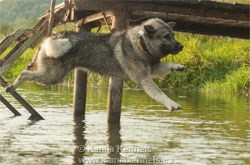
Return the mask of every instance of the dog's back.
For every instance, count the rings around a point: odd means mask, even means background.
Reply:
[[[43,43],[41,47],[44,49],[46,56],[54,58],[57,58],[64,55],[66,53],[71,49],[73,45],[72,44],[68,38],[64,38],[48,37]]]
[[[174,39],[174,35],[172,29],[175,23],[166,23],[159,19],[151,19],[138,26],[133,27],[125,31],[112,33],[113,34],[98,34],[86,32],[81,33],[67,32],[47,38],[43,43],[38,51],[36,58],[32,61],[37,64],[37,70],[25,70],[16,80],[13,85],[13,90],[24,81],[35,81],[47,85],[51,85],[62,81],[67,74],[69,72],[73,69],[79,67],[105,75],[117,77],[123,79],[130,79],[142,87],[146,93],[154,99],[163,104],[171,110],[180,109],[181,106],[176,103],[169,98],[157,87],[152,78],[152,74],[158,76],[167,73],[171,70],[183,70],[181,65],[168,63],[159,65],[160,59],[168,54],[176,54],[181,51],[183,46]]]

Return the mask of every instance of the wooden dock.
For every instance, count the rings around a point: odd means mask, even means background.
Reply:
[[[108,25],[111,31],[124,29],[129,25],[136,25],[147,19],[154,17],[158,17],[166,21],[173,21],[177,23],[175,29],[176,31],[209,35],[225,36],[245,39],[249,39],[249,32],[250,26],[249,11],[250,5],[236,3],[232,4],[213,1],[193,0],[175,0],[165,1],[161,0],[151,1],[141,0],[143,1],[115,0],[98,1],[88,0],[64,0],[64,2],[56,6],[56,0],[51,0],[51,7],[48,13],[41,17],[38,23],[31,29],[20,29],[3,39],[0,43],[0,56],[14,41],[18,41],[15,47],[11,50],[9,54],[0,60],[0,76],[19,58],[28,47],[34,48],[45,36],[50,36],[54,27],[61,24],[65,24],[69,22],[76,22],[76,31],[80,31],[84,30],[89,31],[93,28]],[[107,104],[108,114],[107,122],[116,123],[120,122],[122,99],[122,90],[123,82],[114,77],[110,77],[109,85],[108,106]],[[84,116],[85,112],[86,98],[87,74],[81,70],[75,70],[75,76],[74,103],[74,116]],[[41,115],[34,110],[16,91],[9,93],[17,100],[31,113],[30,120],[39,120],[43,119]],[[21,114],[0,94],[0,101],[7,107],[17,116]],[[0,77],[0,83],[4,88],[8,85],[4,78]]]

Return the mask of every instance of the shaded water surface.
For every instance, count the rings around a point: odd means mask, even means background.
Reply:
[[[12,117],[11,112],[0,103],[0,164],[6,165],[25,164],[35,164],[39,165],[48,164],[108,164],[112,162],[118,164],[166,164],[170,163],[177,164],[249,164],[250,152],[250,121],[249,98],[227,95],[222,93],[212,94],[207,94],[191,91],[165,91],[172,98],[182,105],[183,109],[177,112],[171,113],[162,106],[145,95],[143,91],[135,90],[124,90],[121,124],[117,125],[110,125],[106,123],[106,109],[107,89],[88,89],[86,118],[73,118],[72,113],[72,89],[60,87],[43,88],[33,85],[27,85],[17,91],[29,101],[34,107],[46,120],[33,123],[26,119],[30,116],[20,105],[7,95],[0,89],[1,94],[7,97],[24,116],[18,117]]]

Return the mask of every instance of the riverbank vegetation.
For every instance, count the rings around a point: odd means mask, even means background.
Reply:
[[[181,42],[185,46],[182,52],[175,56],[171,55],[161,60],[163,62],[172,62],[179,63],[185,66],[185,71],[181,72],[172,73],[154,81],[162,88],[172,88],[195,89],[200,89],[208,92],[223,91],[231,93],[240,93],[246,95],[250,95],[250,41],[248,40],[235,39],[227,37],[209,36],[196,35],[194,34],[177,33],[176,36],[177,40]],[[28,49],[12,67],[5,72],[3,76],[11,83],[29,63],[36,51],[32,49]],[[107,87],[109,78],[90,73],[88,79],[88,86]],[[5,23],[1,23],[0,29],[1,31],[0,40],[6,35],[15,29],[19,28],[18,24],[11,29],[8,28],[9,24]],[[74,77],[72,72],[62,84],[72,85]],[[125,81],[124,86],[128,88],[137,88],[136,84],[130,81]],[[49,4],[42,6],[41,10],[46,11],[42,8],[48,8]],[[64,29],[59,27],[56,31],[61,31]],[[5,1],[2,2],[10,3],[15,1]],[[70,25],[70,28],[74,28],[74,25]],[[35,23],[34,19],[29,22]],[[7,54],[10,49],[9,49],[4,53]],[[102,31],[107,32],[105,28]],[[25,25],[33,25],[31,23]],[[1,59],[4,56],[0,56]]]

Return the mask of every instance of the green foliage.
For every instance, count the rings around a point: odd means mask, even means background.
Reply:
[[[220,2],[231,3],[242,3],[249,4],[250,3],[249,0],[216,0]]]
[[[172,74],[168,75],[157,81],[160,86],[167,88],[171,87],[198,88],[204,88],[207,90],[211,88],[213,83],[218,84],[225,84],[221,86],[229,85],[225,88],[223,90],[227,89],[231,92],[242,91],[249,91],[249,83],[250,68],[250,42],[245,40],[234,39],[225,37],[212,37],[197,35],[193,35],[177,34],[176,38],[185,46],[184,50],[176,56],[168,57],[162,60],[165,61],[179,63],[183,64],[186,68],[184,72],[180,73]],[[234,78],[238,79],[234,81],[237,85],[233,83],[225,83]],[[239,74],[239,77],[235,76]],[[235,89],[235,85],[238,87]]]
[[[38,18],[44,15],[46,11],[50,10],[49,9],[51,0],[3,0],[1,1],[0,2],[0,33],[5,35],[9,33],[18,28],[30,28],[33,23],[37,22]],[[64,0],[57,0],[57,3],[60,3]]]
[[[21,71],[25,69],[31,61],[35,53],[35,50],[30,48],[28,49],[24,52],[22,56],[20,56],[18,60],[5,72],[3,73],[4,77],[11,81],[12,81],[19,75]],[[13,48],[8,48],[8,50],[6,50],[6,54],[7,53]]]
[[[250,67],[248,66],[244,66],[236,70],[229,72],[226,76],[224,80],[219,80],[212,82],[207,82],[204,87],[205,91],[211,92],[216,91],[225,91],[233,93],[237,93],[239,92],[245,95],[248,95],[250,92]]]
[[[235,39],[224,37],[212,37],[179,33],[175,36],[186,48],[176,56],[168,56],[161,61],[166,62],[173,62],[183,64],[186,68],[184,72],[172,73],[161,78],[155,81],[163,88],[172,88],[203,89],[206,91],[213,91],[220,90],[237,93],[245,93],[249,94],[250,82],[249,78],[250,72],[250,41]],[[0,38],[12,32],[18,28],[28,28],[37,22],[37,18],[43,15],[45,11],[49,9],[50,4],[50,0],[45,0],[41,1],[37,0],[2,0],[0,3]],[[28,49],[19,59],[15,64],[4,73],[4,77],[11,81],[13,81],[28,64],[35,53],[36,50]],[[107,87],[109,78],[90,73],[88,78],[89,82],[89,86]],[[72,72],[65,81],[64,84],[73,84],[74,74]],[[130,81],[125,81],[124,86],[128,88],[137,88],[136,84]],[[240,2],[249,4],[249,0],[220,0],[224,2]],[[68,30],[75,30],[75,24],[69,23],[66,28]],[[55,32],[59,32],[65,29],[64,24],[54,29]],[[108,27],[104,25],[99,32],[104,33],[109,32]],[[92,32],[96,32],[97,28],[92,30]],[[9,49],[4,53],[6,54],[11,50]],[[57,3],[63,2],[58,0]],[[5,56],[2,54],[1,58]]]

